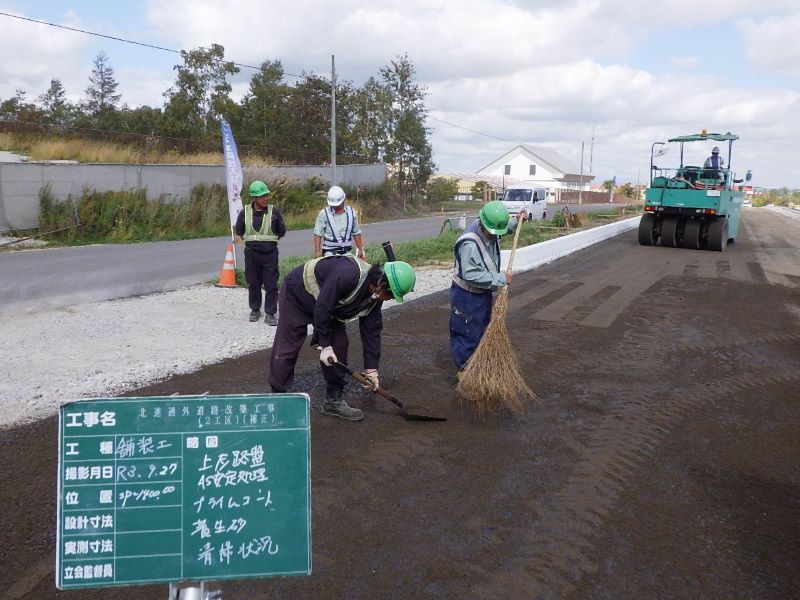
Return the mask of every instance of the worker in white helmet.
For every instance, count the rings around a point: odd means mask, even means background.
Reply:
[[[327,196],[327,207],[321,209],[317,217],[314,229],[314,239],[315,257],[352,253],[354,243],[357,250],[356,254],[360,259],[365,259],[363,239],[359,223],[353,207],[345,205],[346,196],[344,190],[338,186],[332,186],[329,190]]]

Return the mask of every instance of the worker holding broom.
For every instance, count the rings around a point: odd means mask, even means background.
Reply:
[[[499,201],[492,201],[483,206],[479,213],[479,218],[469,225],[455,243],[454,250],[455,261],[450,292],[451,305],[450,324],[450,340],[452,357],[458,369],[462,369],[477,347],[491,318],[492,310],[492,292],[512,282],[512,273],[500,273],[500,256],[499,237],[509,232],[514,232],[518,223],[527,217],[527,211],[523,209],[510,223],[507,208]]]
[[[307,335],[307,325],[313,324],[326,386],[326,393],[322,408],[323,414],[359,422],[363,417],[361,410],[349,406],[342,396],[346,382],[344,372],[336,363],[347,364],[348,340],[345,323],[358,317],[363,353],[363,377],[370,384],[364,388],[373,391],[379,388],[378,368],[381,351],[382,316],[381,307],[383,302],[392,298],[399,302],[403,302],[403,296],[414,289],[416,278],[413,268],[407,263],[400,261],[391,261],[381,265],[371,265],[351,254],[316,257],[286,274],[279,293],[279,310],[281,315],[272,348],[268,382],[273,392],[286,392],[292,384],[297,357]]]

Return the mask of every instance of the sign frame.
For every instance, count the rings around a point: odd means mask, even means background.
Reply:
[[[91,398],[66,403],[59,407],[56,550],[56,587],[63,590],[164,583],[310,575],[312,570],[310,397],[304,393],[250,394]],[[163,538],[171,549],[163,554],[117,556],[122,540],[141,539],[132,545],[149,549]],[[121,572],[134,571],[149,558],[154,576],[120,576],[119,560],[127,565]],[[205,538],[205,547],[216,541],[220,557],[197,557],[196,546]],[[140,521],[148,523],[148,508],[161,529],[118,531]],[[95,557],[65,558],[65,554],[79,554],[90,545]],[[178,512],[181,516],[179,529],[172,525]],[[280,541],[268,534],[274,527]],[[82,534],[69,532],[84,526]]]

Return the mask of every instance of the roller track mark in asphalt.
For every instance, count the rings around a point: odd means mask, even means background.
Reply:
[[[513,300],[515,307],[520,306],[524,309],[531,310],[551,305],[563,297],[573,293],[578,288],[585,284],[579,281],[570,281],[558,280],[558,287],[549,290],[544,286],[538,290],[532,290],[523,294],[517,299]],[[531,314],[530,318],[537,318]]]
[[[541,516],[520,542],[515,560],[505,569],[498,569],[492,576],[476,589],[478,597],[512,597],[520,589],[530,590],[531,598],[565,598],[572,592],[583,577],[596,572],[599,567],[593,555],[594,542],[600,538],[605,519],[612,511],[632,476],[655,450],[660,440],[664,439],[700,405],[724,400],[732,393],[771,384],[800,382],[800,374],[796,369],[791,372],[762,374],[743,373],[725,382],[720,382],[712,389],[702,386],[669,395],[651,393],[638,396],[640,411],[635,414],[611,414],[589,435],[581,461],[572,468],[565,484],[549,498],[542,498],[527,505],[527,511]],[[624,391],[620,400],[626,401]]]
[[[402,432],[384,437],[380,441],[369,444],[369,451],[362,454],[357,467],[349,473],[347,477],[325,477],[321,482],[317,481],[313,491],[314,495],[314,511],[318,516],[326,518],[341,510],[343,506],[355,506],[374,495],[372,490],[379,489],[397,479],[398,474],[406,471],[405,466],[411,459],[425,464],[427,473],[439,476],[445,476],[448,468],[443,457],[455,449],[447,447],[445,438],[429,429],[417,426],[416,428],[403,428]]]
[[[765,273],[761,265],[757,262],[747,262],[747,267],[750,272],[754,282],[758,284],[768,284],[769,282]]]
[[[758,252],[756,254],[758,260],[762,267],[767,279],[771,283],[790,287],[794,287],[793,283],[786,275],[800,276],[800,254],[795,250],[785,249],[780,251]]]

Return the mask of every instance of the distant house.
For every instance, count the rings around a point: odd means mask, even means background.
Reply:
[[[584,166],[585,172],[581,176],[581,169],[579,165],[555,151],[534,146],[520,145],[478,170],[477,175],[496,181],[501,178],[505,186],[510,183],[533,182],[547,188],[550,199],[555,200],[561,190],[588,190],[590,183],[594,178]]]

